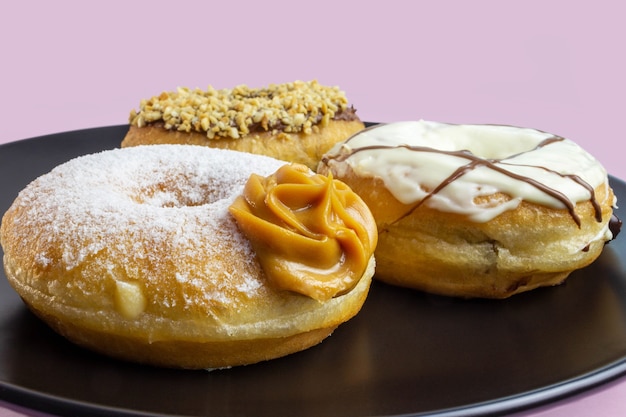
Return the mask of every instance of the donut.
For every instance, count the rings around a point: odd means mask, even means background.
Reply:
[[[376,221],[380,237],[376,251],[376,278],[391,284],[441,295],[468,298],[503,298],[540,287],[561,284],[573,270],[585,267],[599,256],[605,244],[617,235],[621,222],[612,215],[616,201],[603,165],[571,140],[535,129],[501,125],[453,124],[420,120],[375,125],[334,146],[322,159],[318,171],[342,180],[367,203]]]
[[[263,156],[190,145],[153,145],[111,150],[72,159],[38,178],[22,190],[3,217],[0,232],[7,279],[28,307],[54,330],[76,344],[111,357],[162,367],[197,369],[227,368],[281,357],[316,345],[359,311],[367,295],[374,269],[375,221],[361,199],[348,196],[345,187],[335,193],[336,186],[329,187],[327,200],[334,203],[323,208],[324,201],[306,201],[324,179],[306,168]],[[298,211],[284,231],[278,223],[274,228],[282,244],[293,247],[292,253],[262,247],[262,237],[254,241],[265,257],[275,256],[273,271],[266,274],[251,242],[242,230],[254,230],[254,219],[240,227],[229,209],[244,192],[250,179],[266,178],[279,189],[277,197],[269,185],[263,193],[273,196],[285,216],[297,201],[308,205]],[[301,245],[315,247],[314,239],[329,248],[314,272],[324,276],[329,288],[304,273],[310,260],[302,255]],[[352,223],[367,223],[371,226],[358,228],[357,242],[335,242],[351,232]],[[276,271],[281,263],[294,269],[304,282],[285,286],[290,270]],[[311,222],[326,225],[305,236],[297,232]],[[293,189],[289,197],[282,196],[280,187]],[[259,215],[272,215],[272,206]],[[300,227],[294,218],[303,218]],[[301,183],[288,184],[293,178]]]
[[[249,88],[244,85],[229,89],[214,90],[211,86],[206,90],[181,87],[172,92],[164,92],[157,96],[141,101],[139,110],[132,110],[129,117],[130,127],[121,144],[122,147],[150,144],[192,144],[259,154],[306,165],[312,169],[316,167],[322,155],[336,143],[345,139],[365,127],[353,106],[349,106],[345,93],[338,88],[320,85],[317,81],[304,82],[296,81],[291,83],[273,84],[263,88]]]

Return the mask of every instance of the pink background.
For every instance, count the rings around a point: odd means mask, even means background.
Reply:
[[[617,148],[622,141],[626,91],[624,50],[626,38],[625,12],[618,1],[577,2],[556,0],[495,1],[481,0],[398,1],[386,0],[373,4],[320,0],[302,3],[270,0],[250,2],[130,1],[111,0],[104,2],[59,1],[55,2],[13,1],[0,12],[0,143],[63,131],[126,123],[129,111],[143,99],[178,86],[228,88],[242,83],[254,88],[273,83],[317,79],[320,83],[341,86],[364,121],[393,121],[419,118],[456,123],[498,123],[533,127],[571,138],[596,156],[614,176],[626,179],[626,167]],[[615,415],[626,409],[621,398],[626,395],[626,377],[566,400],[520,414],[526,416]],[[15,416],[39,414],[0,402],[0,415]]]

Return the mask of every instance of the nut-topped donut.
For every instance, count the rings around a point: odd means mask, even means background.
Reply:
[[[314,170],[322,155],[336,143],[363,129],[364,125],[357,115],[354,107],[349,106],[345,93],[337,87],[324,86],[315,81],[306,82],[296,81],[291,83],[275,84],[262,88],[250,88],[244,85],[229,89],[217,90],[209,86],[206,90],[182,88],[141,101],[139,110],[132,110],[129,117],[130,128],[122,143],[122,147],[149,144],[190,144],[262,154],[286,161],[300,163]]]
[[[374,269],[375,223],[364,202],[337,181],[317,175],[304,168],[263,156],[197,146],[161,145],[119,149],[80,157],[59,166],[32,182],[22,191],[2,218],[0,233],[7,279],[26,304],[55,330],[77,344],[114,357],[161,366],[189,368],[221,368],[267,360],[302,350],[318,343],[360,310],[369,288]],[[241,227],[228,210],[242,194],[259,203]],[[255,180],[268,177],[262,190],[246,185],[253,173]],[[276,250],[272,245],[275,240],[292,251]],[[308,248],[318,248],[312,267]],[[273,203],[262,209],[265,194],[270,195]],[[253,231],[254,246],[241,230]],[[254,236],[257,227],[268,229],[260,236]]]
[[[318,170],[346,182],[367,203],[376,219],[379,231],[376,277],[386,282],[439,294],[466,297],[502,298],[538,287],[561,283],[573,270],[586,266],[598,257],[605,243],[613,238],[619,230],[610,228],[615,197],[609,185],[606,171],[599,162],[571,140],[533,129],[494,125],[461,125],[422,121],[412,121],[378,125],[359,132],[324,155]]]

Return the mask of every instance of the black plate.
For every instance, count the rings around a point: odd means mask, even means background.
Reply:
[[[618,239],[608,245],[599,259],[588,268],[573,273],[563,286],[537,290],[501,301],[449,299],[374,283],[362,312],[320,345],[303,352],[261,364],[214,372],[159,369],[116,361],[85,351],[63,340],[27,311],[2,274],[0,278],[0,399],[53,413],[67,415],[132,415],[151,414],[205,416],[291,416],[423,415],[451,415],[507,413],[578,392],[626,373],[626,239]],[[0,146],[0,214],[5,212],[18,193],[28,182],[74,156],[117,147],[128,127],[122,125],[50,135]],[[626,199],[626,182],[610,178],[617,195]]]

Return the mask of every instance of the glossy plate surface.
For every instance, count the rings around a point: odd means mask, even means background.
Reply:
[[[277,416],[452,415],[504,413],[533,406],[587,389],[626,373],[626,236],[621,236],[606,247],[601,257],[590,267],[572,274],[564,285],[534,291],[504,300],[460,300],[434,296],[375,283],[361,313],[321,344],[306,351],[261,364],[213,372],[158,369],[115,361],[81,349],[57,336],[27,310],[0,271],[0,399],[62,415],[108,416],[153,414],[201,416]],[[16,196],[31,180],[73,157],[119,146],[128,126],[122,125],[49,135],[0,146],[0,214],[5,212]],[[610,181],[619,199],[626,199],[626,183],[613,177]]]

